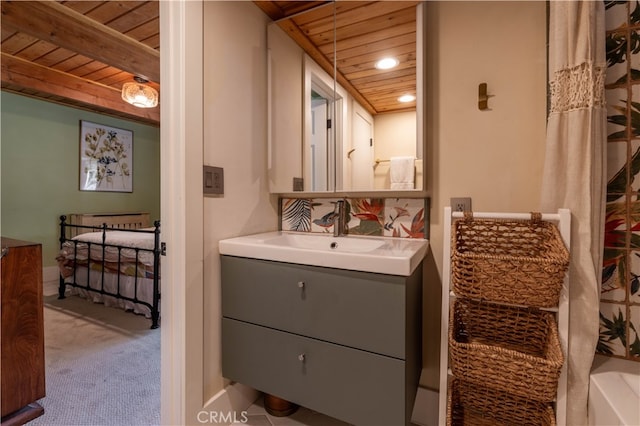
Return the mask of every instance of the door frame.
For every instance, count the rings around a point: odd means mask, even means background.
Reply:
[[[163,287],[163,296],[161,300],[162,323],[161,328],[161,424],[166,425],[182,425],[195,423],[195,414],[203,407],[203,231],[202,165],[203,161],[203,5],[201,0],[160,1],[161,75],[162,98],[161,109],[161,200],[162,240],[167,244],[167,257],[163,258],[161,272],[164,282],[178,284]]]

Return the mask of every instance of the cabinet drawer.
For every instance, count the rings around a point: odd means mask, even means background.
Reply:
[[[354,424],[371,425],[400,425],[408,423],[410,413],[406,405],[405,362],[400,360],[355,349],[316,340],[230,319],[222,318],[222,362],[223,376],[306,407]],[[304,354],[304,361],[298,358]]]
[[[405,359],[406,318],[405,297],[406,277],[334,269],[226,256],[221,256],[222,270],[222,316],[249,322],[395,357]]]

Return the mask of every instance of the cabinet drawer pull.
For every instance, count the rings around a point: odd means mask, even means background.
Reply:
[[[306,361],[305,360],[305,354],[299,354],[298,356],[298,360],[302,362]]]
[[[305,282],[303,281],[299,281],[297,284],[299,288],[303,289],[305,286]]]

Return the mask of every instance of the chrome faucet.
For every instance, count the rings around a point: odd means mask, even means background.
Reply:
[[[346,223],[347,221],[345,205],[345,200],[338,200],[335,205],[333,223],[334,223],[333,230],[333,237],[347,236],[348,230]]]

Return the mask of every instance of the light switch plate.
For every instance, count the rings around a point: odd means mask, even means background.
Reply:
[[[204,165],[203,168],[203,190],[204,194],[209,194],[220,195],[224,194],[224,181],[223,168],[219,167],[208,166]]]

